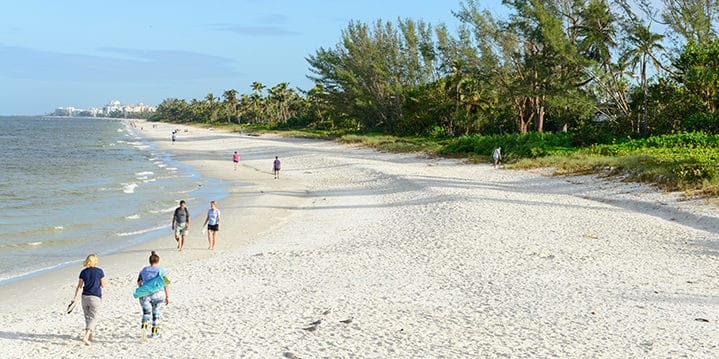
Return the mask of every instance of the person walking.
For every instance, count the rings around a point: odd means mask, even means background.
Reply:
[[[240,158],[239,153],[238,155],[237,151],[234,151],[233,158],[233,163],[235,172],[237,170]]]
[[[155,338],[159,337],[159,324],[161,308],[161,304],[169,305],[169,280],[167,280],[165,270],[159,266],[160,262],[160,256],[154,251],[152,251],[149,260],[149,266],[143,267],[138,276],[137,283],[138,287],[135,292],[135,297],[138,297],[143,312],[141,323],[143,341],[146,340],[146,336],[148,323],[152,317],[152,324],[151,337]]]
[[[213,250],[215,246],[217,234],[219,232],[220,222],[220,211],[217,207],[216,201],[210,201],[210,209],[208,210],[206,219],[203,225],[207,225],[207,236],[209,244],[208,249]]]
[[[82,340],[85,345],[90,345],[96,325],[102,300],[102,289],[105,285],[105,275],[102,269],[97,267],[99,260],[96,254],[89,254],[83,262],[84,269],[80,273],[77,287],[75,293],[68,310],[68,314],[75,306],[81,294],[81,301],[85,319],[85,332]]]
[[[281,163],[277,156],[276,156],[274,161],[273,164],[273,171],[274,177],[275,179],[279,178],[279,174],[281,167]]]
[[[172,228],[175,234],[175,239],[177,243],[177,247],[178,251],[182,251],[184,247],[187,233],[190,227],[190,216],[184,200],[179,201],[179,207],[175,209],[172,219]]]
[[[498,148],[495,148],[493,153],[494,167],[495,169],[499,164],[501,167],[501,160],[502,158],[501,149],[502,151],[501,147],[496,147]]]

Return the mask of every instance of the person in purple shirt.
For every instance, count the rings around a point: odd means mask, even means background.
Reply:
[[[97,267],[99,260],[96,254],[89,254],[83,263],[84,269],[80,272],[78,283],[72,303],[77,301],[79,296],[82,294],[81,301],[85,319],[85,332],[83,338],[83,344],[89,345],[92,338],[99,314],[99,310],[102,302],[102,289],[105,285],[105,276],[103,270]]]
[[[281,163],[277,156],[276,156],[274,161],[273,162],[273,171],[274,177],[275,179],[279,178],[279,174],[281,167]]]

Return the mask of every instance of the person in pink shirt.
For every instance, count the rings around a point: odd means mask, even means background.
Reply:
[[[234,170],[238,170],[237,169],[239,163],[240,157],[236,150],[233,155],[233,158]]]

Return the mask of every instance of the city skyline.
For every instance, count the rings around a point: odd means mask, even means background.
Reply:
[[[70,116],[89,117],[110,116],[117,112],[124,115],[136,113],[153,112],[156,110],[156,106],[150,106],[146,105],[142,102],[135,104],[125,104],[118,100],[112,100],[102,107],[78,108],[74,106],[64,106],[58,107],[50,114],[56,116]]]

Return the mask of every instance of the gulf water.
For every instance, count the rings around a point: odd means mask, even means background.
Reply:
[[[102,256],[160,236],[168,236],[168,246],[174,246],[170,226],[172,213],[182,198],[186,201],[193,217],[206,209],[208,202],[226,196],[222,189],[227,185],[217,180],[204,178],[192,168],[178,164],[170,154],[162,152],[144,139],[139,128],[134,128],[128,120],[81,118],[11,117],[0,117],[0,285],[81,261],[87,254],[96,253]]]

